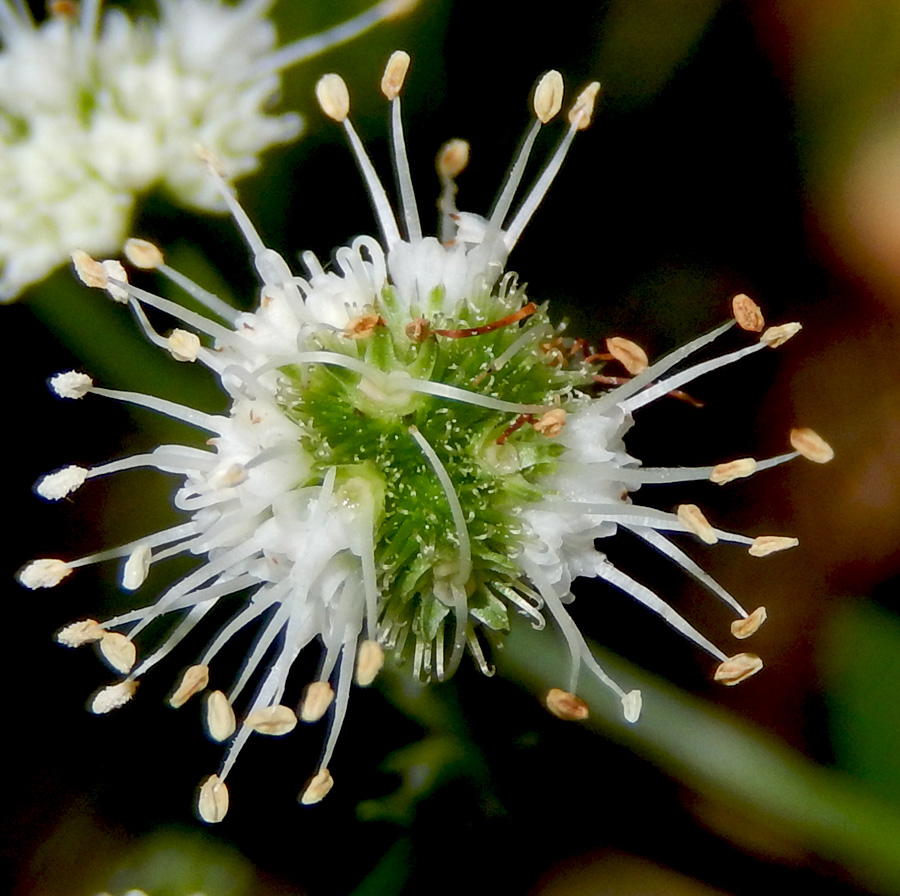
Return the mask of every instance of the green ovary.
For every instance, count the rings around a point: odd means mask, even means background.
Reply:
[[[550,472],[563,447],[526,424],[507,434],[518,415],[399,388],[392,391],[338,365],[310,364],[284,370],[291,383],[282,396],[286,412],[304,428],[304,446],[315,460],[315,481],[321,483],[328,468],[337,467],[337,486],[344,501],[373,500],[375,558],[381,596],[380,625],[408,627],[419,642],[443,638],[443,623],[451,608],[434,593],[457,572],[460,540],[445,490],[409,429],[414,426],[434,450],[452,482],[463,512],[472,554],[472,571],[466,586],[470,620],[496,632],[508,629],[507,605],[501,592],[520,581],[515,559],[522,530],[516,516],[523,505],[541,499],[540,478]],[[442,383],[514,403],[549,406],[564,402],[575,384],[585,380],[583,370],[561,369],[542,347],[556,335],[541,309],[526,321],[467,338],[449,338],[434,334],[417,343],[405,334],[409,320],[379,309],[383,321],[367,339],[355,340],[331,332],[319,335],[322,349],[363,361],[385,374],[399,371],[417,379]],[[432,329],[476,327],[507,316],[525,302],[523,295],[483,298],[476,313],[466,307],[454,322],[432,321]],[[515,343],[516,351],[497,371],[490,364]]]

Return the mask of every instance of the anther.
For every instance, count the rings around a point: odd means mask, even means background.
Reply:
[[[63,498],[75,491],[84,483],[88,473],[88,469],[75,465],[70,465],[43,477],[39,480],[35,487],[37,494],[46,499],[55,501]]]
[[[213,740],[219,742],[227,740],[234,732],[236,728],[236,720],[234,712],[223,691],[215,690],[206,697],[205,716],[205,722],[208,735]]]
[[[125,705],[133,696],[137,688],[137,682],[132,680],[126,680],[112,685],[106,686],[96,693],[90,703],[90,711],[96,715],[106,714]]]
[[[314,776],[313,776],[300,796],[300,802],[304,805],[312,805],[321,801],[333,787],[333,780],[328,769],[322,769]]]
[[[536,116],[542,124],[546,124],[559,113],[562,104],[564,89],[562,75],[554,69],[544,74],[538,83],[535,89],[533,104],[534,111]]]
[[[321,77],[317,83],[315,89],[316,97],[323,111],[327,116],[340,123],[346,120],[349,113],[349,93],[345,82],[338,74],[330,73]]]
[[[370,337],[377,326],[383,325],[384,321],[378,314],[373,311],[369,311],[351,318],[348,322],[343,331],[343,335],[348,338],[357,339],[365,339]]]
[[[756,460],[748,457],[739,459],[714,466],[710,475],[710,481],[722,485],[730,482],[738,478],[744,478],[750,476],[755,472],[757,464]]]
[[[410,57],[408,53],[398,50],[393,53],[387,63],[381,83],[381,91],[388,100],[393,100],[400,94],[410,63]]]
[[[108,274],[103,265],[83,250],[77,249],[70,253],[76,275],[87,286],[93,288],[106,288],[108,284]]]
[[[243,724],[256,732],[271,736],[281,736],[291,732],[296,727],[297,718],[294,712],[288,707],[281,705],[274,705],[259,708],[252,711],[246,718]]]
[[[40,588],[49,588],[54,587],[70,574],[72,570],[64,561],[50,558],[44,558],[30,562],[19,572],[17,577],[20,584],[32,590]]]
[[[170,706],[177,709],[184,705],[191,697],[205,689],[209,682],[209,666],[202,664],[198,664],[188,667],[184,672],[180,682],[176,689],[169,698],[168,702]]]
[[[758,304],[745,294],[738,294],[733,297],[732,302],[733,315],[739,327],[749,332],[762,332],[764,325],[764,318]]]
[[[577,98],[568,115],[569,123],[577,130],[583,130],[589,126],[594,110],[596,98],[600,88],[600,83],[595,81],[588,85]]]
[[[756,654],[742,653],[734,656],[721,663],[717,668],[714,675],[714,680],[729,686],[735,685],[757,673],[763,666],[762,660]]]
[[[555,408],[546,412],[537,420],[532,423],[533,428],[541,434],[549,438],[554,438],[560,434],[565,426],[566,418],[566,411],[561,408]]]
[[[229,806],[229,797],[227,785],[214,774],[205,779],[198,792],[197,810],[200,817],[203,821],[211,824],[220,822],[226,816]]]
[[[625,720],[630,723],[635,723],[639,720],[642,708],[642,697],[640,689],[635,689],[625,694],[621,701]]]
[[[406,324],[405,329],[406,336],[413,342],[418,343],[424,342],[431,334],[430,324],[428,320],[422,317],[418,317]]]
[[[67,647],[78,647],[98,641],[104,636],[105,630],[98,622],[92,619],[87,619],[70,624],[59,631],[56,635],[57,642]]]
[[[164,263],[164,257],[162,251],[154,244],[146,240],[137,238],[130,238],[125,241],[123,251],[127,260],[134,266],[140,269],[147,270],[156,269]]]
[[[110,667],[121,674],[125,675],[133,669],[136,659],[136,649],[134,643],[123,634],[116,632],[104,632],[99,643],[100,652]]]
[[[79,399],[89,392],[93,386],[93,380],[86,374],[74,370],[57,374],[50,378],[49,385],[52,391],[59,397],[69,399]]]
[[[334,690],[328,681],[317,681],[311,683],[306,690],[300,711],[300,718],[305,722],[315,722],[322,718],[334,699]]]
[[[80,8],[80,4],[74,0],[52,0],[47,5],[50,16],[57,19],[64,20],[75,23],[79,20]]]
[[[360,644],[357,657],[356,672],[355,676],[357,685],[364,687],[371,685],[383,666],[385,657],[383,649],[375,640],[367,639]]]
[[[679,505],[676,511],[676,515],[689,531],[696,535],[705,543],[711,545],[717,543],[719,539],[714,530],[698,506],[694,504]]]
[[[606,344],[609,354],[616,360],[632,375],[637,375],[646,369],[649,365],[649,360],[645,351],[634,342],[623,337],[611,337],[606,339]]]
[[[200,161],[204,164],[211,173],[221,178],[226,178],[227,172],[223,160],[214,151],[200,143],[195,142],[192,147],[195,154]]]
[[[568,721],[580,721],[586,719],[589,714],[589,709],[586,703],[576,695],[559,688],[551,688],[545,699],[546,706],[550,712],[558,718]]]
[[[745,618],[734,621],[731,625],[731,631],[733,636],[738,639],[745,639],[754,634],[767,619],[767,613],[765,607],[760,606]]]
[[[799,544],[799,540],[793,537],[777,536],[759,536],[754,539],[752,544],[748,549],[751,556],[756,557],[764,557],[776,552],[778,552],[795,547]]]
[[[174,359],[181,362],[192,362],[197,360],[201,346],[200,338],[194,333],[176,327],[167,338],[166,342],[168,350]]]
[[[150,568],[152,557],[151,549],[145,545],[140,545],[129,555],[123,568],[122,581],[122,587],[126,590],[132,591],[138,589],[146,579]]]
[[[460,139],[452,139],[442,146],[436,158],[436,166],[438,174],[442,178],[455,179],[466,167],[469,161],[470,145],[467,141]]]
[[[767,328],[762,334],[760,341],[771,347],[776,348],[782,345],[799,332],[802,327],[800,323],[795,322]]]
[[[790,445],[804,457],[817,463],[826,463],[832,460],[834,456],[834,452],[830,445],[810,428],[795,428],[790,431]]]

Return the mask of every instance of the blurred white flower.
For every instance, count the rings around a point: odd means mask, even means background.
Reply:
[[[713,527],[694,504],[672,512],[632,504],[629,495],[645,484],[700,480],[724,483],[801,455],[825,462],[831,449],[809,429],[792,432],[794,451],[759,463],[749,457],[701,468],[642,469],[622,444],[637,410],[704,374],[785,341],[800,329],[796,323],[765,329],[759,309],[746,295],[734,298],[734,316],[745,331],[762,335],[743,348],[686,368],[682,362],[731,328],[732,320],[651,365],[638,345],[613,337],[601,355],[561,335],[504,264],[559,169],[576,133],[589,124],[599,85],[591,84],[575,99],[561,143],[514,214],[510,213],[536,134],[561,108],[564,84],[556,71],[543,76],[534,94],[534,120],[489,217],[457,212],[455,179],[467,162],[467,144],[451,140],[438,156],[442,241],[423,235],[405,150],[399,97],[409,59],[397,52],[389,63],[381,87],[391,104],[394,162],[400,193],[399,220],[348,116],[348,89],[336,74],[321,78],[316,93],[325,112],[345,127],[381,225],[381,240],[362,235],[338,250],[328,271],[310,251],[302,255],[307,277],[294,276],[283,258],[264,244],[222,178],[210,173],[248,242],[262,286],[258,310],[239,314],[166,265],[158,248],[138,239],[125,244],[130,263],[175,279],[227,326],[129,284],[121,264],[74,253],[80,278],[130,305],[148,338],[182,362],[199,361],[214,371],[232,401],[228,416],[216,416],[147,395],[104,389],[74,370],[54,377],[50,385],[61,398],[79,399],[90,393],[143,406],[190,423],[210,437],[205,448],[171,445],[88,469],[69,465],[39,481],[37,493],[57,501],[97,476],[145,466],[183,477],[174,502],[189,518],[172,528],[79,560],[37,559],[20,571],[20,581],[29,588],[53,587],[79,566],[124,557],[123,587],[140,588],[154,563],[182,553],[204,558],[195,569],[144,607],[107,620],[74,622],[57,636],[68,647],[96,642],[107,663],[123,677],[94,695],[92,710],[103,714],[130,701],[140,677],[172,651],[211,610],[230,607],[233,616],[184,675],[169,701],[178,707],[209,685],[214,657],[237,632],[255,621],[260,631],[231,690],[207,693],[206,726],[213,739],[231,743],[222,767],[199,789],[199,815],[208,822],[220,821],[229,807],[225,779],[250,734],[287,735],[300,720],[314,723],[332,709],[330,731],[318,770],[300,795],[303,803],[317,803],[333,785],[329,769],[354,680],[363,687],[374,681],[387,653],[423,680],[449,677],[467,649],[485,674],[493,673],[483,647],[508,631],[511,610],[543,629],[548,614],[565,637],[572,659],[569,679],[548,692],[548,708],[563,719],[585,718],[587,707],[575,694],[582,669],[609,685],[628,722],[638,721],[641,693],[619,687],[599,667],[565,605],[576,576],[599,577],[634,597],[713,656],[718,680],[734,685],[762,667],[759,658],[746,652],[729,657],[647,587],[612,565],[594,544],[624,527],[675,561],[733,609],[735,638],[750,637],[766,617],[762,607],[749,614],[664,533],[692,533],[708,544],[721,540],[746,546],[754,557],[796,545],[796,539],[777,536],[745,537]],[[289,672],[300,651],[316,639],[324,645],[321,668],[299,704],[286,705]],[[134,640],[161,615],[183,615],[167,639],[138,661]],[[164,337],[153,329],[143,309],[164,311],[188,326]],[[631,378],[600,373],[602,361],[621,365]]]
[[[182,204],[206,210],[221,207],[214,190],[197,166],[194,147],[199,143],[218,154],[234,177],[254,171],[265,148],[294,139],[302,129],[302,120],[294,114],[274,114],[269,110],[280,90],[280,72],[409,9],[415,0],[386,0],[337,27],[278,49],[275,28],[265,15],[274,0],[245,0],[232,6],[219,0],[159,0],[159,20],[135,19],[113,7],[100,16],[101,0],[87,0],[81,5],[64,0],[48,3],[50,16],[38,25],[16,0],[0,0],[0,245],[0,301],[8,301],[66,261],[76,247],[100,254],[114,251],[126,236],[135,195],[161,184]]]

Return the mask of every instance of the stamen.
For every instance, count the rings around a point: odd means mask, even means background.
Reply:
[[[534,430],[548,438],[554,438],[562,432],[566,422],[566,411],[561,408],[553,408],[545,413],[537,420],[532,423]]]
[[[781,536],[760,536],[754,539],[749,549],[750,555],[754,557],[764,557],[768,555],[795,547],[800,543],[797,538]]]
[[[820,464],[826,463],[832,460],[835,453],[829,444],[810,428],[795,428],[790,431],[790,443],[794,449],[806,458]]]
[[[799,332],[802,327],[800,323],[795,322],[773,327],[770,327],[764,331],[761,337],[761,342],[769,347],[776,348],[782,345]]]
[[[754,654],[742,653],[727,659],[718,666],[714,675],[715,680],[729,686],[733,686],[745,680],[758,672],[763,666],[762,660]]]
[[[587,704],[575,694],[558,688],[552,688],[548,693],[545,700],[546,705],[550,712],[558,718],[569,721],[581,721],[589,717],[589,709]]]
[[[764,318],[758,304],[745,294],[738,294],[733,297],[732,302],[733,313],[738,326],[747,331],[754,332],[761,332],[764,327]]]
[[[317,721],[322,718],[334,700],[334,690],[328,681],[317,681],[312,683],[307,687],[305,695],[301,705],[300,717],[304,722],[311,723]]]
[[[178,686],[169,698],[169,705],[174,708],[180,708],[193,696],[207,688],[209,681],[209,666],[197,664],[191,666],[186,669]]]
[[[468,142],[454,138],[443,145],[436,158],[436,168],[442,188],[438,201],[438,208],[440,213],[439,238],[443,245],[452,241],[456,228],[454,217],[457,212],[455,201],[457,190],[455,179],[465,168],[468,163],[470,148]]]
[[[606,339],[607,350],[613,358],[620,362],[625,369],[633,376],[641,373],[649,367],[649,360],[645,351],[634,342],[623,337],[612,337]]]
[[[33,561],[25,566],[17,575],[18,581],[24,586],[32,590],[43,588],[51,588],[57,585],[72,572],[72,566],[58,559],[46,558]]]
[[[254,731],[269,736],[282,736],[292,731],[297,726],[297,717],[291,709],[282,705],[273,705],[255,709],[246,717],[243,724]]]
[[[475,327],[459,329],[432,329],[434,334],[447,338],[460,339],[486,334],[518,322],[534,314],[537,310],[537,304],[529,302],[519,310],[505,317],[489,323]]]
[[[740,478],[745,478],[751,476],[757,469],[757,461],[753,458],[748,457],[715,465],[710,473],[709,480],[717,484],[723,485]]]
[[[207,733],[210,738],[217,742],[222,742],[230,738],[236,729],[236,718],[232,707],[222,690],[214,690],[206,698],[204,720]]]
[[[699,507],[693,503],[678,506],[676,513],[679,520],[705,543],[711,545],[718,542],[718,537]]]
[[[391,101],[391,134],[394,164],[403,215],[406,224],[407,236],[411,243],[422,239],[422,233],[406,149],[402,120],[400,94],[410,63],[410,56],[405,51],[395,51],[388,61],[381,84],[382,91],[386,98]]]
[[[65,646],[73,648],[96,642],[102,638],[106,631],[96,620],[86,619],[69,625],[60,630],[56,636],[57,642]]]
[[[197,811],[202,821],[212,824],[222,821],[227,813],[229,806],[229,796],[227,786],[217,775],[213,774],[206,779],[201,786],[198,794]]]
[[[745,618],[734,621],[731,625],[731,631],[734,637],[738,639],[746,639],[756,632],[767,619],[767,613],[765,607],[760,606]]]
[[[104,632],[99,643],[100,651],[103,657],[113,670],[123,675],[128,674],[134,666],[136,659],[136,649],[134,643],[123,634],[116,632]]]
[[[333,786],[334,782],[332,776],[327,768],[322,768],[316,775],[312,777],[300,796],[300,802],[304,805],[312,805],[318,803],[329,793]]]
[[[44,476],[35,484],[35,491],[42,497],[48,500],[57,501],[67,496],[79,488],[87,478],[89,471],[85,468],[73,465],[69,465],[53,473]]]
[[[361,643],[358,650],[356,672],[356,684],[362,687],[366,687],[372,684],[384,664],[384,651],[376,640],[368,639]]]
[[[100,715],[108,713],[123,706],[131,700],[137,688],[137,682],[129,679],[113,685],[106,686],[96,693],[90,703],[90,711],[94,714]]]

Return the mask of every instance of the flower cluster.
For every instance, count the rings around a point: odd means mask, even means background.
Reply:
[[[129,305],[148,338],[179,360],[202,362],[216,375],[232,401],[228,415],[216,416],[155,397],[100,388],[84,373],[71,371],[54,376],[50,386],[63,399],[98,395],[146,407],[192,424],[210,437],[206,448],[170,445],[92,468],[68,466],[41,479],[36,490],[47,499],[60,499],[96,476],[147,466],[183,477],[174,501],[187,521],[112,550],[75,560],[36,559],[19,573],[28,588],[54,587],[79,566],[124,557],[122,585],[139,589],[151,565],[183,553],[205,559],[148,605],[105,621],[84,620],[62,629],[57,639],[69,647],[94,642],[121,679],[93,696],[92,711],[103,714],[130,701],[142,676],[167,655],[207,614],[229,606],[232,615],[177,685],[169,701],[177,707],[210,685],[212,662],[231,636],[257,622],[258,637],[230,690],[207,691],[205,715],[209,735],[230,744],[223,765],[199,789],[199,815],[218,822],[229,808],[225,779],[251,734],[281,735],[330,713],[330,729],[319,768],[299,797],[307,804],[319,801],[333,785],[329,769],[353,683],[370,685],[388,655],[423,680],[448,677],[467,650],[486,675],[493,672],[485,647],[508,630],[513,612],[542,628],[548,615],[564,636],[572,657],[569,679],[548,692],[548,708],[562,718],[584,718],[588,709],[575,694],[583,668],[609,686],[630,723],[641,714],[640,692],[624,690],[601,670],[566,607],[575,577],[597,577],[628,593],[708,652],[717,662],[715,678],[733,685],[761,668],[758,656],[723,652],[652,591],[611,563],[594,545],[623,526],[682,566],[734,610],[733,635],[748,638],[766,617],[762,607],[749,614],[664,533],[692,533],[708,544],[721,540],[745,546],[757,558],[798,543],[782,535],[751,538],[714,528],[694,504],[673,513],[633,504],[628,494],[646,484],[707,479],[721,484],[801,455],[824,463],[832,452],[810,429],[792,431],[793,451],[758,463],[750,457],[700,468],[642,468],[622,444],[636,411],[706,373],[788,340],[800,325],[765,327],[758,307],[744,295],[734,299],[734,317],[754,341],[738,350],[686,367],[685,361],[735,325],[731,320],[654,363],[629,339],[611,338],[602,354],[563,336],[504,265],[556,174],[576,134],[589,125],[599,85],[593,82],[574,100],[560,144],[511,215],[536,134],[561,111],[564,83],[556,71],[542,76],[533,98],[534,120],[488,217],[457,211],[455,179],[467,162],[468,144],[452,140],[439,152],[441,239],[423,235],[405,150],[400,95],[410,57],[395,52],[380,85],[389,102],[399,203],[397,215],[352,123],[347,87],[338,75],[325,75],[316,86],[320,106],[345,129],[375,209],[382,237],[360,236],[335,253],[333,269],[304,252],[305,277],[294,275],[281,255],[266,247],[208,155],[210,175],[249,245],[262,286],[257,310],[240,314],[167,266],[155,245],[129,239],[124,252],[133,266],[173,278],[208,306],[212,316],[199,315],[129,283],[122,264],[74,253],[77,272],[86,283]],[[317,639],[324,645],[319,672],[294,709],[286,697],[291,666],[301,650]],[[135,642],[153,621],[172,612],[182,619],[167,638],[138,661]],[[164,336],[153,329],[144,308],[163,310],[188,327]],[[603,363],[623,366],[630,378],[601,374]]]
[[[186,205],[204,209],[218,207],[218,197],[196,164],[193,148],[198,141],[224,159],[234,177],[256,169],[259,154],[269,146],[294,139],[303,127],[299,116],[267,111],[280,88],[280,71],[359,34],[380,21],[399,15],[413,4],[408,0],[384,0],[364,13],[326,32],[277,48],[274,26],[263,16],[272,1],[245,0],[233,6],[218,0],[161,0],[159,21],[132,20],[119,9],[108,10],[100,22],[100,0],[87,0],[81,5],[63,0],[48,3],[50,18],[36,26],[21,4],[0,0],[0,34],[5,45],[0,53],[0,300],[7,301],[66,261],[74,248],[105,254],[120,246],[127,229],[135,196],[159,183]]]

